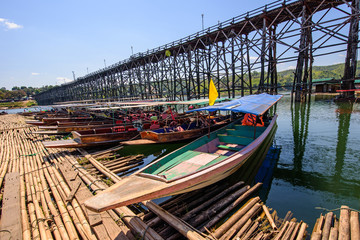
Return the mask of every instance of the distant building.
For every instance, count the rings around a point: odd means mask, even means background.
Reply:
[[[312,80],[312,84],[315,88],[315,93],[336,93],[338,89],[339,91],[341,88],[341,80],[339,80],[332,78],[325,78],[321,79],[314,79]],[[355,87],[356,89],[360,89],[360,79],[356,79],[355,82]]]
[[[312,80],[312,84],[315,88],[315,93],[335,93],[337,92],[335,91],[340,89],[341,82],[340,81],[333,78],[323,78],[321,79],[314,79]]]

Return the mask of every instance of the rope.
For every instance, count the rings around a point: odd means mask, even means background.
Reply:
[[[22,157],[26,156],[24,157],[29,156],[35,156],[40,153],[45,152],[45,150],[41,151],[34,153],[30,154],[20,155],[18,158],[12,159],[15,160],[19,158]]]
[[[141,218],[139,216],[135,215],[121,215],[118,220],[114,221],[116,222],[120,222],[119,221],[126,217],[135,217],[140,219],[141,221]],[[146,227],[144,232],[141,238],[141,240],[144,240],[147,232],[150,227],[148,224],[147,227]]]
[[[10,230],[0,230],[0,232],[6,232],[10,234],[10,238],[9,236],[8,240],[12,239],[12,234]]]
[[[69,138],[72,134],[71,131],[69,134],[64,136],[63,139],[65,139]]]
[[[328,209],[320,207],[315,207],[315,209],[323,210],[329,212],[331,212],[344,209],[354,211],[360,213],[360,211],[356,209],[350,208],[346,208],[342,207],[334,209]]]

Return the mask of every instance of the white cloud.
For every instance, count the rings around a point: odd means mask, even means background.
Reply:
[[[40,73],[32,72],[31,75],[34,76],[40,75]]]
[[[15,23],[3,18],[0,18],[0,25],[4,26],[7,29],[18,29],[23,28],[23,26]]]
[[[254,60],[258,59],[258,57],[252,56],[250,56],[250,60]]]
[[[57,76],[56,81],[57,79],[56,84],[62,84],[67,83],[73,81],[73,80],[63,77],[58,77]]]
[[[289,66],[285,69],[287,70],[296,69],[296,66]]]

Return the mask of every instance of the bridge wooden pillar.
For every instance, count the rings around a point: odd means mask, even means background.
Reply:
[[[248,79],[250,94],[254,93],[252,91],[252,75],[251,71],[250,56],[250,48],[249,44],[250,44],[248,36],[248,34],[245,34],[246,49],[247,53],[247,61],[248,75],[249,79]]]
[[[311,26],[312,22],[312,18],[309,14],[307,7],[303,5],[301,25],[301,31],[299,49],[297,64],[295,73],[293,86],[292,93],[292,101],[295,92],[295,102],[306,101],[306,94],[311,92],[311,81],[312,77],[309,73],[309,69],[312,69],[312,61],[313,63],[312,54],[312,31]],[[309,85],[308,80],[310,83]]]
[[[352,6],[351,4],[352,14],[350,23],[348,39],[347,48],[347,53],[345,61],[344,74],[342,80],[341,88],[344,90],[355,89],[354,81],[356,76],[357,58],[358,39],[359,29],[359,0],[352,0]],[[341,98],[351,99],[355,97],[354,91],[350,91],[342,93]]]
[[[264,92],[265,88],[265,69],[266,53],[267,31],[267,21],[265,17],[263,17],[263,21],[262,34],[261,39],[262,37],[261,57],[260,55],[261,61],[261,68],[260,81],[258,87],[258,92],[260,93]]]

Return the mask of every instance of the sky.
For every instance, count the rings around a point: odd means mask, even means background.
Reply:
[[[159,0],[146,1],[142,0],[135,1],[109,0],[102,1],[86,0],[69,1],[13,0],[9,1],[3,0],[0,4],[0,86],[9,90],[14,86],[40,87],[46,85],[59,85],[73,80],[73,76],[80,77],[128,58],[133,53],[143,52],[163,45],[195,33],[202,29],[202,13],[205,28],[212,26],[262,6],[270,2],[263,0],[224,0],[220,1],[208,0],[175,0],[171,1]]]

